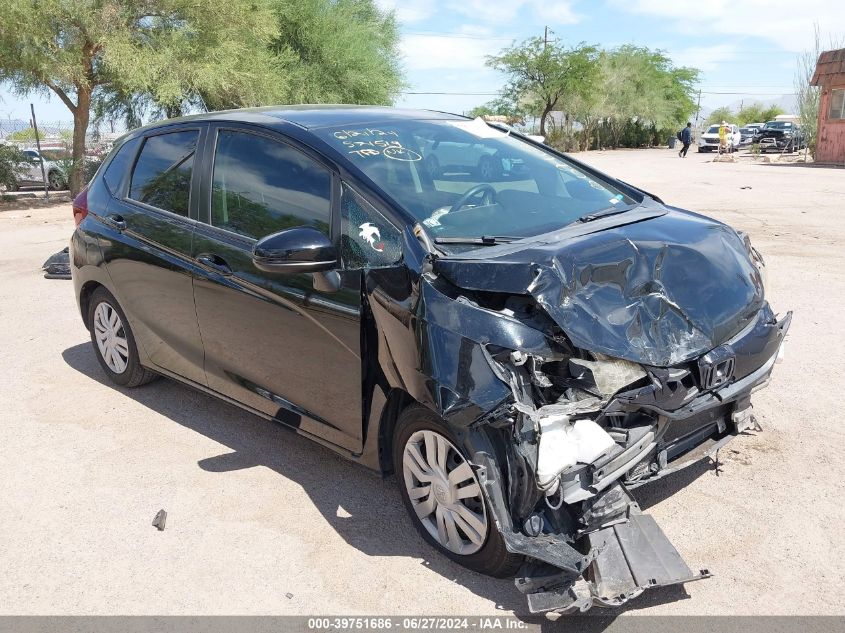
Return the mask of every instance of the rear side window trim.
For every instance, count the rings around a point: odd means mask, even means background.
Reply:
[[[138,206],[142,209],[162,214],[168,217],[181,219],[193,223],[198,223],[193,216],[192,210],[194,199],[194,190],[197,180],[195,173],[197,168],[196,161],[201,151],[203,139],[204,126],[195,126],[158,128],[141,136],[141,142],[138,147],[131,165],[121,184],[121,192],[120,199],[124,202]],[[129,197],[132,176],[134,172],[142,151],[148,139],[161,135],[195,130],[198,134],[194,154],[195,164],[193,168],[188,200],[188,216],[182,215]],[[125,142],[130,142],[135,139],[130,139]]]

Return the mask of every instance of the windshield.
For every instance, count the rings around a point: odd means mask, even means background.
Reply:
[[[775,129],[780,130],[792,128],[793,124],[792,122],[776,121],[771,121],[766,123],[764,127],[768,129]]]
[[[314,131],[346,156],[350,161],[416,219],[433,238],[498,237],[503,239],[529,237],[552,231],[592,214],[625,210],[638,203],[609,183],[595,179],[564,159],[477,120],[407,120],[371,124],[365,127],[331,127]]]
[[[706,133],[711,134],[718,134],[720,126],[721,125],[713,125],[709,127]]]

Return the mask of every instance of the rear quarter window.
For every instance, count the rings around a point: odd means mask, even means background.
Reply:
[[[103,175],[103,179],[109,191],[112,195],[117,196],[121,193],[120,188],[122,182],[127,173],[130,168],[141,139],[135,138],[124,143],[118,148],[108,164]]]

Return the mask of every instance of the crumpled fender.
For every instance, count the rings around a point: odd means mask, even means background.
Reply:
[[[549,357],[553,354],[545,334],[513,318],[478,306],[462,298],[453,299],[436,288],[433,279],[425,275],[406,280],[406,290],[397,292],[397,272],[385,270],[368,272],[368,300],[370,311],[375,322],[374,335],[378,337],[379,364],[390,386],[403,389],[415,399],[436,411],[447,422],[462,426],[468,425],[497,408],[502,402],[514,398],[511,389],[492,369],[484,349],[488,345]],[[393,276],[392,283],[387,284],[389,276]]]

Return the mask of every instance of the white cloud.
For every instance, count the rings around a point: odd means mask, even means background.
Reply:
[[[705,72],[714,71],[726,63],[735,59],[737,51],[737,46],[730,44],[719,44],[721,45],[689,47],[682,49],[668,50],[674,65],[696,68]]]
[[[829,34],[840,39],[845,33],[845,2],[834,0],[803,0],[797,4],[794,0],[673,0],[611,0],[613,4],[623,10],[650,15],[665,17],[676,22],[675,26],[682,33],[692,35],[711,35],[714,39],[730,36],[755,37],[769,40],[781,49],[798,52],[811,48],[814,40],[814,25],[818,24],[822,34],[822,45],[826,47]]]
[[[534,3],[535,7],[535,12],[539,17],[543,17],[551,24],[556,26],[574,24],[580,22],[580,16],[573,11],[572,3],[567,1],[552,1],[554,2],[539,3],[541,2]]]
[[[430,17],[435,13],[436,7],[435,0],[376,0],[376,4],[382,9],[395,11],[397,19],[401,23],[410,23],[422,21]]]
[[[580,16],[575,13],[572,7],[575,0],[457,0],[450,3],[450,9],[458,13],[482,22],[495,23],[508,25],[520,17],[524,17],[523,13],[530,15],[532,19],[540,21],[553,27],[566,24],[574,24],[580,21]]]
[[[403,36],[400,47],[404,57],[405,67],[409,70],[454,69],[467,69],[480,70],[484,68],[486,56],[495,54],[502,48],[504,43],[500,40],[488,40],[484,39],[444,37],[433,35],[412,34]]]

